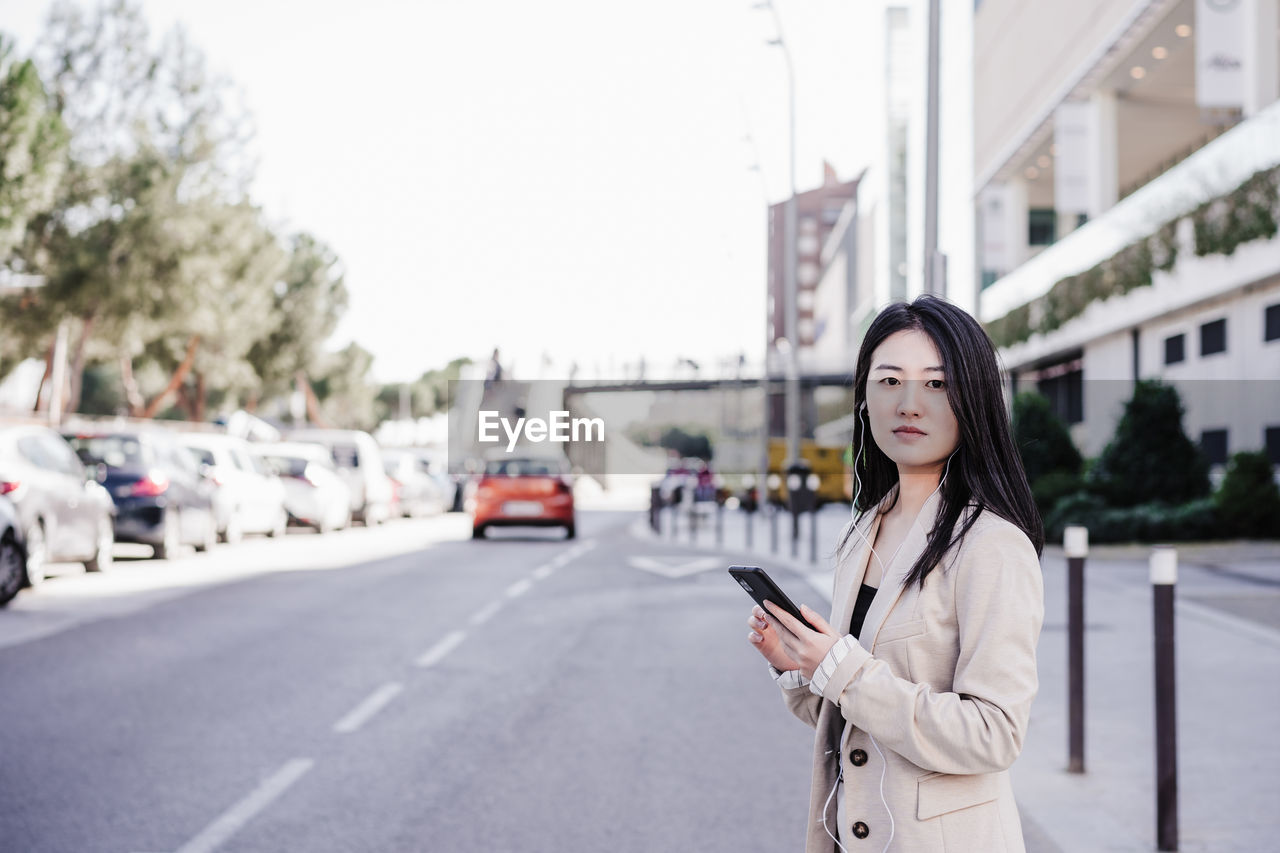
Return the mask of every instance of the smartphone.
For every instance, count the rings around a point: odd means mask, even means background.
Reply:
[[[730,566],[728,571],[745,591],[763,608],[765,600],[771,601],[813,630],[819,630],[802,616],[800,610],[778,586],[762,568],[745,566]]]

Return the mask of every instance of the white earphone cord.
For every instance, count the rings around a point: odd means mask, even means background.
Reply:
[[[890,833],[882,853],[887,853],[895,834],[896,823],[884,793],[884,784],[887,767],[887,762],[873,735],[868,731],[868,736],[881,760],[880,797],[890,821]],[[842,779],[842,765],[838,759],[839,773],[823,808],[822,821],[824,829],[842,853],[849,853],[837,836],[832,834],[827,824],[827,812]],[[854,458],[855,494],[852,503],[856,507],[861,491],[861,484],[858,472],[858,464],[864,445],[865,427],[859,437],[859,452]],[[882,572],[887,571],[887,566],[881,561],[872,544],[854,522],[853,529],[867,545],[871,553],[881,565]],[[943,474],[938,485],[926,500],[926,502],[941,488],[949,471],[950,462],[955,450],[948,458]],[[897,558],[897,550],[890,562]],[[861,411],[865,413],[865,403]]]

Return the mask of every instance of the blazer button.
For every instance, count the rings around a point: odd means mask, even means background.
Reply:
[[[867,763],[868,757],[867,753],[860,749],[854,749],[850,755],[850,758],[853,765],[857,767],[861,767]]]
[[[858,821],[853,826],[853,833],[856,838],[861,839],[866,839],[869,835],[869,827],[864,822]]]

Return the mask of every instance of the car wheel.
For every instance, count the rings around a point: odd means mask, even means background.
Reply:
[[[84,563],[86,572],[107,572],[113,567],[114,528],[111,516],[107,515],[99,522],[96,549],[94,556]]]
[[[11,533],[0,539],[0,608],[15,596],[22,586],[25,574],[25,560],[22,550]]]
[[[287,534],[288,520],[288,513],[282,510],[277,520],[267,535],[273,538],[283,537]]]
[[[233,511],[229,516],[226,528],[221,534],[220,539],[227,544],[237,544],[243,537],[243,529],[239,511]]]
[[[217,535],[216,518],[210,513],[207,518],[206,524],[200,540],[196,544],[194,549],[198,552],[207,552],[213,549],[216,545],[218,537]]]
[[[37,521],[27,530],[25,547],[26,557],[25,585],[32,587],[39,585],[45,578],[45,566],[48,554],[43,525]]]
[[[181,520],[179,512],[175,509],[169,509],[165,511],[162,523],[162,538],[160,542],[153,546],[154,552],[154,558],[164,560],[176,559],[178,551],[181,545]]]
[[[565,539],[571,540],[576,538],[576,526],[573,522],[565,526],[565,530],[566,534]]]
[[[481,524],[473,527],[472,535],[472,539],[485,539],[485,525]]]

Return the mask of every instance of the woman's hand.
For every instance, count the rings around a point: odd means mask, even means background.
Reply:
[[[814,671],[840,637],[823,618],[806,606],[801,605],[802,616],[819,630],[815,631],[771,602],[765,601],[768,612],[765,616],[767,627],[762,633],[777,645],[775,653],[794,663],[787,668],[799,669],[806,678],[812,679]],[[776,664],[775,668],[784,669]]]
[[[769,628],[765,611],[756,605],[747,621],[748,626],[752,629],[747,638],[774,668],[782,672],[799,669],[799,664],[788,656],[782,647],[778,632]]]

